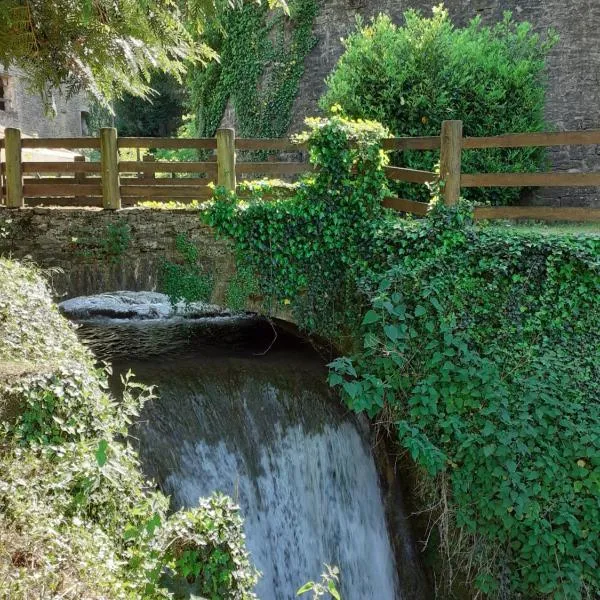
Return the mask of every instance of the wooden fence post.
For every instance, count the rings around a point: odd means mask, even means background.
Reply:
[[[462,134],[463,122],[458,120],[451,120],[442,122],[441,137],[440,174],[440,180],[444,182],[442,193],[445,205],[452,205],[456,204],[460,196],[461,182],[461,166]]]
[[[121,209],[120,186],[118,164],[117,130],[114,128],[101,128],[100,133],[101,163],[102,186],[103,202],[103,208],[108,209]]]
[[[4,133],[5,135],[5,166],[6,198],[6,206],[10,208],[19,208],[24,206],[22,166],[21,141],[21,133],[19,129],[13,128],[6,128]]]
[[[86,172],[76,171],[74,174],[74,180],[75,184],[84,184],[86,177]],[[74,162],[86,162],[86,157],[82,155],[78,155],[74,157]],[[75,196],[74,200],[77,203],[85,203],[85,196]]]
[[[231,128],[221,128],[216,131],[217,148],[218,185],[224,187],[230,191],[236,191],[236,176],[235,165],[236,161],[235,150],[235,131]]]
[[[154,172],[149,173],[145,171],[140,172],[137,176],[142,179],[148,179],[146,178],[155,179],[156,177],[156,173]],[[143,162],[155,162],[155,158],[152,154],[147,154],[143,156]]]

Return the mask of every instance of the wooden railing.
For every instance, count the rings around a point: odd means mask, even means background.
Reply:
[[[262,175],[273,177],[297,175],[313,170],[304,155],[305,147],[285,139],[236,139],[233,129],[219,129],[215,138],[187,139],[118,137],[114,128],[101,129],[100,137],[23,139],[19,130],[8,128],[0,144],[5,156],[0,166],[0,202],[9,207],[41,204],[52,205],[95,206],[112,209],[133,205],[142,200],[175,200],[186,202],[210,198],[213,193],[212,182],[234,191],[239,180]],[[444,203],[451,205],[457,202],[462,187],[525,187],[532,186],[555,187],[600,186],[600,172],[588,173],[559,172],[543,173],[494,173],[462,174],[461,155],[463,149],[538,147],[570,145],[600,145],[600,130],[547,133],[527,133],[475,138],[462,137],[462,121],[447,121],[442,124],[441,136],[385,139],[382,147],[389,151],[418,150],[440,150],[440,185]],[[600,209],[580,207],[519,206],[515,207],[476,207],[475,219],[510,219],[521,218],[575,221],[600,221]],[[142,160],[119,160],[119,152],[126,149],[144,149],[148,148],[205,150],[210,158],[204,161],[180,162],[157,161],[149,154]],[[83,156],[75,156],[73,162],[43,161],[22,161],[23,149],[99,150],[100,161],[87,163]],[[385,174],[392,180],[421,185],[439,180],[435,172],[388,166]],[[301,159],[294,161],[235,162],[237,151],[262,151],[301,154]],[[388,198],[384,205],[399,211],[422,215],[427,214],[428,204],[397,198]],[[157,178],[158,173],[170,174],[171,178]],[[186,177],[172,178],[176,174],[186,174]]]
[[[483,187],[579,187],[600,186],[600,172],[587,173],[559,172],[531,173],[492,173],[462,174],[461,169],[462,150],[470,149],[541,147],[577,145],[600,145],[600,130],[523,133],[484,137],[462,137],[462,121],[445,121],[439,137],[397,138],[384,141],[384,148],[388,150],[440,150],[440,179],[443,183],[441,192],[446,204],[451,205],[457,202],[462,188]],[[481,206],[474,209],[475,220],[502,219],[521,219],[600,222],[600,208],[535,206],[505,206],[499,207]],[[410,183],[425,183],[435,181],[437,176],[431,172],[389,167],[385,170],[389,178]],[[428,212],[429,204],[391,197],[384,202],[388,207],[422,216]]]
[[[237,179],[252,175],[288,175],[311,171],[311,166],[306,162],[236,162],[236,150],[266,150],[299,152],[302,147],[287,140],[275,139],[236,139],[232,129],[220,129],[215,138],[190,139],[118,137],[114,128],[103,128],[99,137],[22,139],[18,129],[5,129],[5,139],[0,139],[0,149],[4,148],[5,158],[0,164],[0,201],[9,207],[44,204],[48,205],[97,206],[109,209],[117,209],[145,200],[169,201],[174,200],[185,202],[210,198],[213,193],[212,182],[235,190]],[[156,161],[152,155],[145,155],[143,160],[119,160],[119,153],[124,150],[149,148],[181,150],[187,149],[208,151],[209,157],[206,161]],[[75,151],[99,150],[100,160],[96,162],[86,162],[84,156],[74,156],[74,162],[44,161],[22,161],[23,150],[55,149],[57,148]],[[175,178],[157,177],[158,173],[171,175],[182,174],[187,176]]]

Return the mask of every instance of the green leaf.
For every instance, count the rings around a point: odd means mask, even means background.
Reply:
[[[424,316],[422,315],[426,314],[426,308],[421,305],[417,305],[415,308],[414,315],[417,317]]]
[[[367,333],[365,336],[363,344],[364,348],[374,348],[378,346],[379,342],[379,338],[375,335],[372,333]]]
[[[334,372],[330,372],[328,377],[328,381],[330,386],[334,387],[341,384],[344,381],[340,374]]]
[[[301,587],[300,587],[296,593],[297,596],[301,595],[307,592],[312,590],[314,588],[315,584],[313,581],[309,581]]]
[[[99,467],[103,467],[107,461],[107,454],[108,442],[104,439],[99,442],[99,444],[95,454],[96,460]]]
[[[341,597],[336,587],[334,582],[330,580],[329,582],[328,580],[328,589],[332,597],[336,600],[341,600]]]
[[[496,450],[496,445],[494,444],[490,444],[485,446],[484,445],[483,450],[484,456],[488,457],[492,455]]]
[[[384,327],[384,331],[386,335],[391,341],[395,341],[398,339],[399,335],[399,330],[397,326],[393,325],[387,325],[385,326]]]
[[[135,527],[130,525],[125,530],[123,534],[123,539],[126,541],[136,538],[139,534],[139,530]]]
[[[152,536],[157,528],[161,526],[161,520],[160,516],[156,512],[152,517],[146,524],[146,530],[148,534]]]
[[[361,390],[361,383],[345,381],[343,384],[343,388],[348,395],[354,400]]]
[[[377,321],[381,318],[375,311],[371,310],[369,310],[365,315],[362,321],[362,324],[365,325],[371,324]]]

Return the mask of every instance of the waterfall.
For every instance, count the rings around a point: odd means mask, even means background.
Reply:
[[[251,320],[252,328],[241,326],[239,320],[211,316],[177,326],[168,324],[171,340],[175,328],[178,332],[179,351],[167,344],[168,353],[150,352],[147,344],[165,343],[155,330],[165,330],[166,320],[87,319],[81,334],[102,358],[113,358],[114,382],[130,368],[142,382],[157,386],[158,398],[147,404],[131,436],[137,442],[144,471],[170,496],[173,508],[194,506],[199,498],[218,490],[232,496],[242,509],[248,548],[254,563],[262,575],[255,591],[261,600],[285,600],[295,598],[296,590],[308,580],[318,579],[325,563],[340,567],[340,589],[344,600],[392,600],[403,597],[389,535],[376,466],[371,452],[368,425],[346,410],[325,383],[326,370],[320,357],[297,342],[291,343],[283,335],[265,356],[256,355],[267,346],[272,336],[271,326]]]

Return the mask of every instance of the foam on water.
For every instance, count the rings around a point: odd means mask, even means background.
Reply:
[[[238,500],[244,515],[248,546],[255,564],[263,573],[256,590],[260,599],[267,600],[293,598],[298,587],[321,572],[324,563],[341,566],[343,597],[349,600],[392,600],[397,597],[395,567],[388,536],[375,467],[369,451],[352,425],[345,423],[335,427],[325,426],[321,433],[306,434],[300,426],[278,427],[274,446],[260,448],[258,453],[259,465],[247,465],[245,458],[222,442],[212,445],[202,442],[181,446],[181,468],[167,477],[165,486],[178,506],[194,506],[199,498],[217,490],[225,491]],[[250,475],[258,466],[260,473],[256,478]]]

